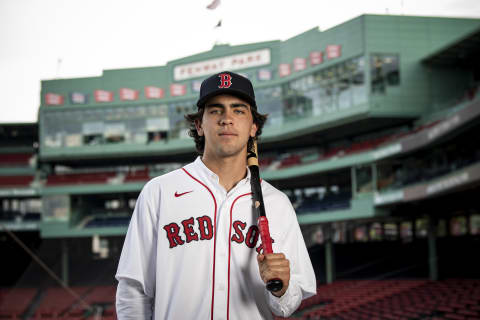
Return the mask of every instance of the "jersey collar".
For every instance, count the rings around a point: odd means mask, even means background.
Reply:
[[[194,163],[201,173],[208,177],[209,179],[215,181],[218,185],[219,183],[219,178],[217,174],[216,174],[207,167],[203,162],[201,158],[201,156],[198,156],[194,162]],[[245,184],[250,182],[250,180],[251,174],[249,169],[247,166],[247,176],[236,184],[238,185],[236,186]]]

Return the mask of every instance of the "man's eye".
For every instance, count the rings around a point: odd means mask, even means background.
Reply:
[[[214,109],[210,111],[210,114],[220,114],[220,110],[216,109]]]
[[[240,114],[244,114],[245,112],[245,111],[240,109],[236,109],[235,112],[235,113]]]

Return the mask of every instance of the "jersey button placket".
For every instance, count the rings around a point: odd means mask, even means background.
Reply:
[[[228,277],[228,243],[229,221],[230,219],[228,209],[228,202],[225,191],[220,187],[218,190],[218,194],[219,204],[217,216],[217,237],[216,252],[215,289],[214,319],[226,319],[227,314],[227,291],[226,293]]]

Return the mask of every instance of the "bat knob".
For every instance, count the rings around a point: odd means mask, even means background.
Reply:
[[[283,282],[279,279],[271,279],[273,280],[269,280],[266,285],[267,290],[272,291],[270,292],[275,292],[280,291],[283,287]]]

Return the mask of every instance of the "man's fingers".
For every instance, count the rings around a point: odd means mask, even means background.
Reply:
[[[263,271],[263,276],[265,280],[270,280],[276,278],[281,278],[285,275],[289,273],[289,269],[287,268],[288,269],[276,270],[271,269]]]
[[[261,254],[257,255],[257,259],[261,278],[266,283],[270,280],[276,279],[280,279],[283,283],[283,288],[280,292],[271,293],[277,296],[282,296],[288,287],[290,278],[290,263],[283,253],[273,253],[271,254]]]
[[[290,265],[289,260],[286,259],[284,254],[278,253],[280,254],[271,254],[258,256],[257,258],[259,262],[260,272],[263,279],[266,280],[280,277],[285,274],[289,275],[290,269]]]
[[[286,258],[284,254],[282,253],[273,253],[265,255],[265,258],[268,260],[275,260],[284,259]]]
[[[264,257],[265,262],[269,267],[280,266],[289,266],[289,260],[287,260],[283,254],[276,255],[272,254],[270,254],[265,256]]]

